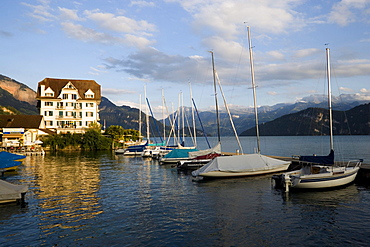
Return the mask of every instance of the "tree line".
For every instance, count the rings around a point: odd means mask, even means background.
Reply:
[[[141,134],[139,131],[131,129],[125,129],[121,126],[113,125],[109,127],[103,132],[101,130],[101,125],[98,123],[92,123],[89,127],[84,134],[78,133],[72,133],[49,135],[42,138],[43,144],[44,147],[48,147],[52,150],[69,149],[74,150],[78,149],[85,150],[106,150],[113,149],[118,146],[122,146],[124,142],[131,141],[136,141],[141,139]]]

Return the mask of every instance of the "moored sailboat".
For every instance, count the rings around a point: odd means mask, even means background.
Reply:
[[[247,26],[248,32],[249,50],[251,70],[251,75],[253,94],[256,127],[257,147],[257,154],[228,156],[220,156],[215,158],[205,165],[197,170],[192,172],[192,175],[198,180],[204,179],[202,177],[221,178],[232,177],[251,176],[279,172],[287,170],[290,164],[290,162],[277,159],[260,154],[260,143],[258,125],[258,116],[256,96],[256,88],[254,78],[253,56],[250,35],[250,28]]]
[[[300,156],[299,159],[303,167],[299,170],[292,171],[279,175],[272,176],[276,182],[276,186],[285,188],[285,192],[289,192],[290,188],[301,189],[324,189],[333,188],[346,185],[354,181],[362,163],[362,159],[350,161],[346,163],[339,163],[334,162],[334,153],[333,130],[333,123],[331,99],[330,67],[330,52],[329,48],[326,48],[327,71],[328,97],[329,120],[330,142],[330,153],[326,156]]]

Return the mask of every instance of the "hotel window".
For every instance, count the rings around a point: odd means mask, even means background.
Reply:
[[[45,102],[45,106],[53,106],[53,102]]]
[[[45,93],[45,96],[48,97],[53,97],[54,95],[54,93]]]
[[[53,111],[44,111],[44,116],[53,116]]]
[[[93,112],[86,112],[86,117],[93,117]]]
[[[76,94],[72,94],[72,99],[75,100],[77,99],[77,95]]]
[[[68,94],[64,94],[62,95],[63,99],[68,99]]]

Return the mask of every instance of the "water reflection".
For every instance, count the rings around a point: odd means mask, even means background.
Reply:
[[[33,185],[32,191],[35,198],[37,198],[38,206],[39,227],[45,235],[51,234],[58,229],[73,229],[75,230],[84,225],[84,220],[92,219],[103,212],[99,203],[100,199],[98,195],[100,184],[100,178],[99,161],[93,158],[87,157],[78,153],[63,153],[58,155],[38,156],[31,156],[26,158],[24,171],[30,179],[30,181]]]
[[[0,246],[36,246],[45,245],[78,246],[196,246],[200,245],[209,246],[338,246],[365,246],[370,240],[364,232],[370,230],[370,194],[368,188],[355,185],[336,191],[315,193],[291,193],[288,199],[284,197],[285,193],[273,189],[271,176],[217,180],[206,182],[193,182],[190,175],[169,166],[160,166],[157,161],[144,160],[139,157],[116,156],[112,153],[74,153],[28,157],[14,179],[29,184],[30,192],[26,194],[27,208],[10,210],[3,214],[0,206]]]

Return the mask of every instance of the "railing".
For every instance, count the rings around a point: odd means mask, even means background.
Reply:
[[[84,117],[78,116],[58,116],[60,115],[56,116],[56,119],[60,120],[61,119],[81,119]]]
[[[359,159],[357,160],[352,160],[348,161],[347,165],[345,166],[348,167],[360,167],[362,165],[363,159]]]

